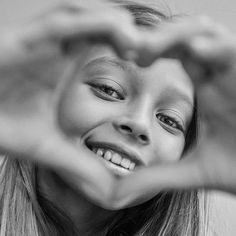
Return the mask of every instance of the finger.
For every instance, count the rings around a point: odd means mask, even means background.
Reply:
[[[130,14],[125,11],[112,8],[104,8],[101,10],[93,10],[87,11],[77,14],[71,14],[67,13],[61,14],[56,14],[50,17],[40,24],[38,25],[32,25],[23,32],[18,32],[18,36],[24,44],[26,48],[34,48],[36,45],[40,46],[44,42],[52,42],[48,45],[52,48],[45,47],[41,49],[47,52],[54,52],[53,55],[58,53],[60,49],[57,44],[62,42],[60,41],[72,40],[77,42],[78,44],[82,41],[105,43],[110,44],[121,57],[126,57],[126,52],[133,50],[137,47],[138,39],[138,33],[136,27],[134,26],[133,19]]]
[[[236,38],[234,39],[230,37],[226,37],[222,38],[222,35],[220,38],[213,40],[209,38],[205,37],[198,37],[193,39],[189,45],[190,51],[195,59],[204,63],[208,64],[213,65],[216,67],[228,67],[235,63],[236,57],[236,45],[235,40]]]
[[[47,10],[38,15],[33,19],[35,19],[39,20],[44,18],[48,18],[49,15],[56,14],[76,14],[80,13],[84,11],[88,11],[92,10],[96,11],[97,10],[101,10],[105,8],[111,7],[115,4],[108,2],[110,1],[102,0],[88,0],[84,1],[72,0],[67,0],[59,3],[57,2],[52,3],[50,8]]]
[[[139,42],[139,33],[133,22],[133,20],[126,12],[121,14],[114,12],[111,16],[111,14],[100,15],[99,13],[97,16],[87,15],[80,19],[75,19],[75,24],[68,22],[69,25],[71,25],[70,31],[68,33],[68,26],[65,26],[63,33],[59,32],[63,38],[63,40],[70,39],[77,45],[82,41],[84,41],[90,44],[107,44],[113,47],[113,48],[120,58],[129,59],[130,55],[130,52],[134,52],[138,46]],[[82,24],[77,22],[82,22]],[[122,21],[120,20],[122,17]]]
[[[64,175],[66,180],[75,190],[83,192],[87,197],[101,205],[108,204],[114,187],[114,177],[102,163],[98,160],[96,155],[94,154],[84,146],[79,143],[73,142],[57,131],[56,131],[50,126],[43,125],[39,122],[35,124],[35,126],[30,125],[30,121],[15,123],[9,122],[9,124],[5,124],[0,134],[2,138],[0,146],[1,153],[7,153],[10,158],[15,158],[32,161],[50,167]]]
[[[112,189],[113,189],[115,180],[114,177],[108,170],[97,158],[91,151],[84,147],[84,148],[79,144],[70,143],[66,140],[59,136],[55,136],[48,140],[47,140],[37,148],[39,150],[35,150],[32,157],[35,161],[50,167],[54,169],[59,172],[59,173],[64,179],[68,183],[77,191],[83,192],[85,195],[98,204],[106,207],[112,194]]]
[[[154,62],[157,58],[162,57],[172,57],[177,58],[181,57],[182,53],[188,53],[190,43],[192,39],[196,37],[203,36],[211,38],[215,36],[217,30],[216,29],[213,24],[208,18],[203,17],[198,19],[186,18],[182,20],[176,22],[172,22],[164,23],[153,32],[144,32],[143,37],[143,45],[140,50],[140,56],[136,62],[141,66],[147,66]]]
[[[198,165],[193,162],[188,161],[175,164],[167,165],[153,166],[149,168],[141,169],[135,172],[131,175],[126,178],[121,180],[117,189],[117,205],[135,204],[135,202],[138,202],[148,196],[154,196],[161,191],[168,190],[172,190],[189,189],[203,187],[204,185],[204,180],[202,176]]]

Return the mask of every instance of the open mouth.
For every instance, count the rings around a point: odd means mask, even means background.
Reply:
[[[106,165],[117,175],[121,176],[126,175],[132,173],[136,166],[140,165],[139,161],[130,156],[122,150],[119,149],[119,148],[112,145],[105,144],[99,143],[86,143],[86,146],[99,157],[103,160]]]

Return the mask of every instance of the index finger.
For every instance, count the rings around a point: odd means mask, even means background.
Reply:
[[[140,57],[138,58],[137,63],[141,66],[148,66],[154,62],[157,59],[161,57],[168,57],[181,59],[182,54],[186,53],[197,53],[190,51],[195,49],[193,44],[195,39],[199,37],[203,37],[210,38],[214,37],[218,29],[207,17],[194,18],[186,17],[185,18],[174,21],[162,23],[155,31],[147,31],[143,33],[143,45],[140,49],[139,53]]]

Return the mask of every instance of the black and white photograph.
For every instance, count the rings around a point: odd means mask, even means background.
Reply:
[[[236,23],[236,2],[231,0],[22,0],[0,0],[0,236],[236,236]]]

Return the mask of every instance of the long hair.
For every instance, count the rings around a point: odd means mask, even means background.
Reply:
[[[70,236],[77,236],[79,231],[66,215],[54,206],[40,191],[37,181],[37,167],[32,163],[6,157],[2,165],[1,178],[1,192],[0,209],[1,223],[0,236],[39,236],[56,235],[61,236],[65,235]],[[205,198],[203,193],[195,191],[175,191],[161,192],[150,200],[140,205],[126,209],[116,211],[108,218],[101,220],[99,224],[95,224],[93,228],[87,235],[116,236],[123,236],[127,235],[132,236],[191,236],[204,235],[205,220],[204,216],[205,204]],[[163,5],[160,11],[160,6],[148,5],[143,1],[137,1],[112,0],[114,3],[126,8],[134,15],[137,25],[145,27],[150,27],[158,25],[161,21],[172,19],[169,9],[163,12]],[[186,142],[184,152],[188,151],[190,147],[194,144],[197,134],[197,107],[195,103],[194,113],[186,137]]]

